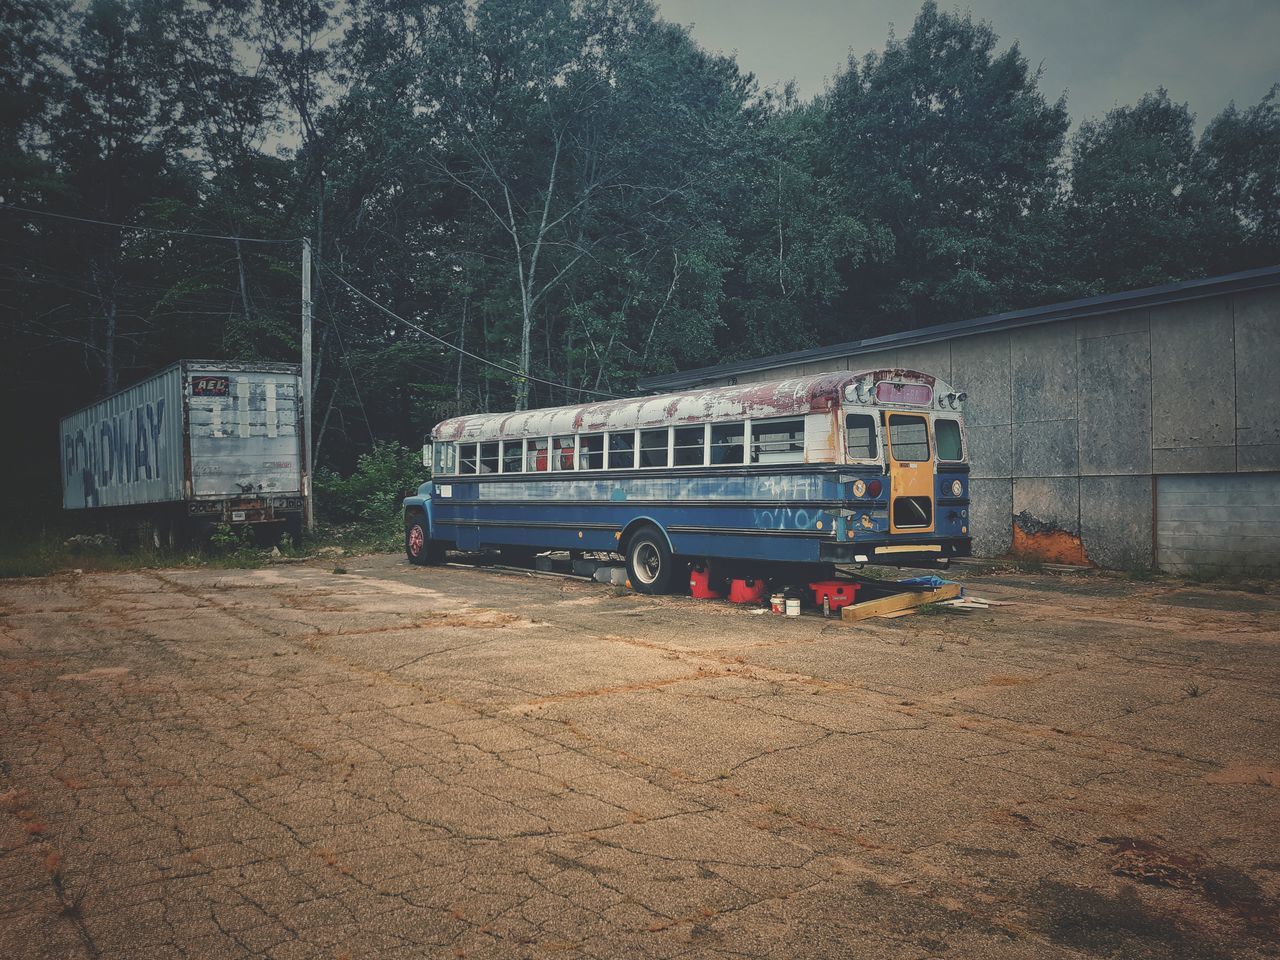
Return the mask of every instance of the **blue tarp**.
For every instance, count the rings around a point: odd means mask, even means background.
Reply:
[[[896,582],[905,586],[918,586],[930,589],[936,589],[945,585],[954,584],[958,582],[946,580],[935,575],[924,575],[924,576],[902,579]],[[962,586],[960,596],[964,596],[965,592]]]

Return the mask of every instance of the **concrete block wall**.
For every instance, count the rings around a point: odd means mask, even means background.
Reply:
[[[1153,567],[1155,484],[1159,475],[1280,471],[1280,290],[1272,288],[979,335],[972,335],[739,375],[742,384],[842,369],[900,366],[934,373],[969,395],[965,410],[972,471],[971,491],[975,553],[991,557],[1012,552],[1063,562],[1090,562],[1109,567]]]

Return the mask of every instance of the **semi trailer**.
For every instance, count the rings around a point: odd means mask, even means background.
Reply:
[[[61,471],[64,508],[83,515],[86,527],[145,531],[159,546],[208,535],[221,524],[249,528],[261,535],[299,534],[310,493],[302,435],[301,374],[298,364],[181,360],[131,386],[62,418],[60,428]]]

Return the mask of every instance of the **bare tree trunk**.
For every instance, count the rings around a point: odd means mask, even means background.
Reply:
[[[455,398],[460,410],[463,396],[463,378],[464,356],[462,352],[465,347],[469,300],[469,291],[464,296],[463,308],[459,334],[459,350],[457,358],[456,387]]]
[[[319,453],[324,439],[327,426],[335,405],[340,385],[340,379],[335,379],[332,393],[318,432],[313,455],[313,459],[317,462],[319,461]]]
[[[106,338],[104,354],[106,389],[107,393],[113,393],[117,390],[118,380],[116,349],[116,343],[118,328],[118,308],[113,290],[105,307],[106,315]]]
[[[485,371],[480,371],[483,378],[483,395],[482,410],[486,413],[490,411],[490,378]],[[488,328],[487,323],[488,315],[486,311],[482,311],[482,335],[486,350],[489,342],[488,335]]]
[[[240,239],[236,239],[235,244],[239,276],[239,285],[242,302],[243,312],[247,330],[248,326],[251,321],[251,314],[247,290],[246,273],[241,251]]]
[[[778,238],[778,280],[780,291],[784,298],[787,294],[784,277],[784,249],[782,195],[782,179],[781,160],[778,164],[778,222],[777,226]]]
[[[116,343],[118,335],[118,305],[116,293],[116,279],[115,270],[105,269],[96,264],[92,264],[90,269],[105,326],[101,355],[104,368],[104,384],[107,393],[115,393],[118,382],[118,364],[116,352]]]

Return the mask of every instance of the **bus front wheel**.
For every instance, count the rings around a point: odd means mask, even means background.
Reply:
[[[445,552],[441,543],[430,540],[425,523],[421,521],[415,521],[406,528],[405,547],[407,559],[415,565],[424,565],[437,564],[443,561]]]
[[[633,536],[627,548],[627,571],[632,588],[641,593],[650,594],[660,594],[668,592],[673,580],[675,562],[665,539],[659,531],[650,528],[642,530]]]

